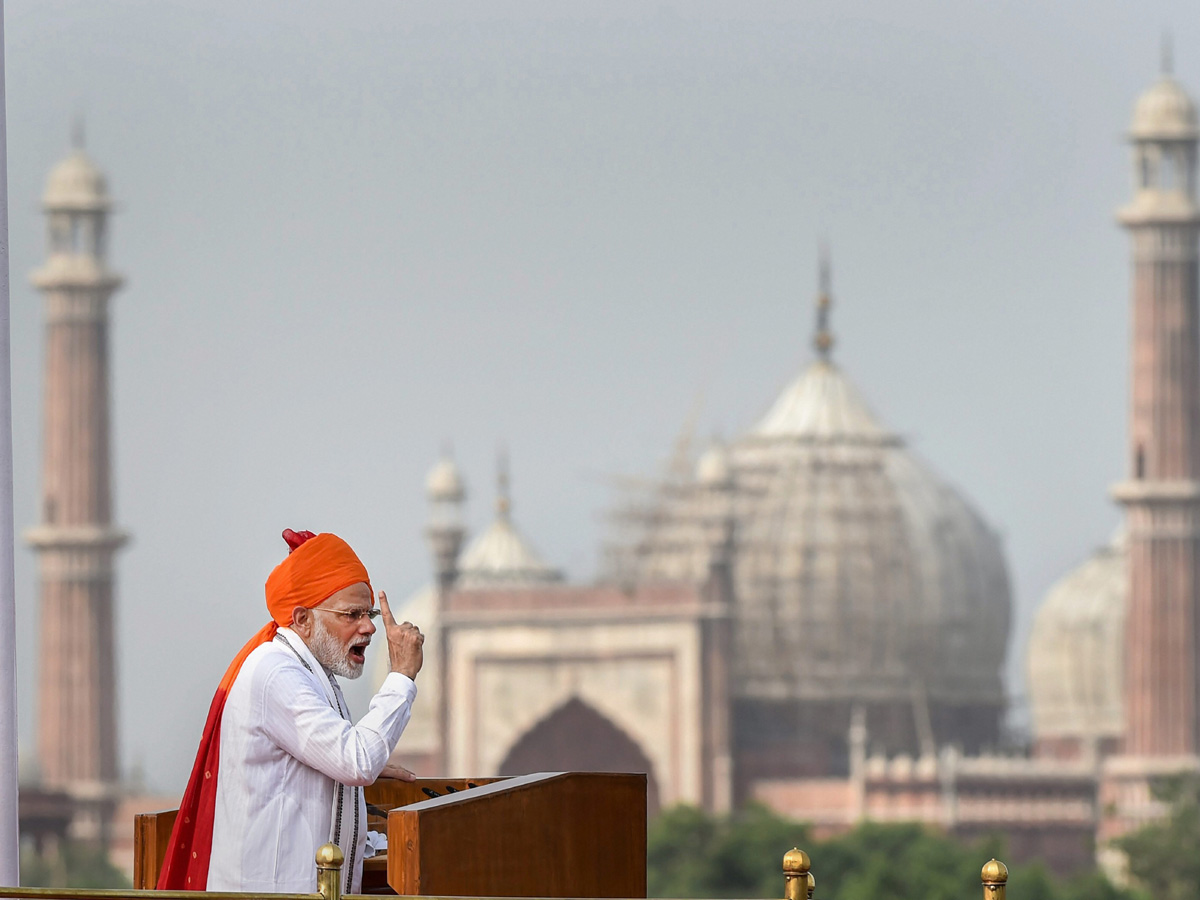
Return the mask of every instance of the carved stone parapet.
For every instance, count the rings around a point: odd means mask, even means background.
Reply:
[[[1117,219],[1120,224],[1130,229],[1151,228],[1157,229],[1166,226],[1200,226],[1200,208],[1193,202],[1176,197],[1163,197],[1150,195],[1138,197],[1134,202],[1118,211]]]
[[[39,525],[26,530],[23,535],[28,543],[37,551],[50,550],[116,550],[129,540],[130,536],[127,532],[109,525],[92,525],[70,526]]]
[[[1162,481],[1138,480],[1129,480],[1112,485],[1110,493],[1114,500],[1124,505],[1144,504],[1149,505],[1200,504],[1200,481],[1188,480]]]
[[[40,290],[49,292],[64,289],[102,290],[111,293],[122,285],[123,280],[121,276],[111,271],[91,257],[79,257],[57,256],[51,258],[40,268],[31,274],[31,283]]]
[[[1106,757],[1101,765],[1104,778],[1141,777],[1161,777],[1184,773],[1200,773],[1200,756],[1193,754],[1179,754],[1166,756],[1149,756],[1117,755]]]

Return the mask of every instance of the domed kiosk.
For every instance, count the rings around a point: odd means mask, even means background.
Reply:
[[[419,624],[425,633],[423,669],[435,675],[421,679],[422,702],[415,706],[397,755],[397,762],[426,773],[440,771],[443,766],[442,748],[441,693],[444,688],[438,675],[442,665],[442,641],[438,587],[464,589],[517,588],[561,583],[563,574],[543,561],[513,523],[507,458],[502,457],[498,466],[495,515],[489,526],[462,549],[466,531],[462,511],[468,495],[461,470],[447,452],[443,454],[427,475],[425,485],[430,517],[426,532],[433,551],[438,581],[422,586],[397,607],[397,614]],[[372,675],[372,690],[377,690],[388,673],[387,653],[378,653]]]
[[[864,709],[872,744],[887,753],[921,753],[951,742],[970,752],[997,742],[1005,702],[1000,673],[1007,645],[1010,610],[1009,580],[1000,539],[969,502],[926,466],[872,412],[832,357],[827,276],[823,276],[815,360],[783,392],[756,425],[726,448],[703,455],[695,476],[660,485],[634,509],[634,537],[615,557],[614,576],[637,581],[703,579],[713,546],[713,517],[727,511],[734,605],[733,728],[740,780],[839,773],[847,767],[846,737],[854,707]]]
[[[1073,759],[1111,753],[1117,748],[1123,728],[1122,665],[1128,570],[1127,545],[1122,533],[1053,586],[1034,619],[1026,657],[1028,691],[1038,757]]]

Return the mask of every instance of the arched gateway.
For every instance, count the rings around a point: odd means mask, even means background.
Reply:
[[[647,810],[650,815],[657,813],[659,806],[658,788],[651,762],[634,740],[591,706],[577,697],[572,698],[532,726],[515,744],[499,766],[499,775],[515,775],[541,771],[573,770],[580,771],[644,773],[647,777]]]

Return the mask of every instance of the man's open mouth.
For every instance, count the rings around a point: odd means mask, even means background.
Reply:
[[[348,654],[351,661],[360,664],[365,662],[365,649],[370,644],[369,643],[356,644],[351,646]]]

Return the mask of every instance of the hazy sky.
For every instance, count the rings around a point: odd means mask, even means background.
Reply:
[[[495,447],[510,448],[518,524],[547,559],[583,579],[594,574],[611,473],[653,474],[699,396],[701,435],[738,436],[810,358],[817,241],[827,235],[833,249],[835,356],[886,423],[973,502],[1005,538],[1018,615],[1009,673],[1019,670],[1028,618],[1050,584],[1110,537],[1119,517],[1106,491],[1123,474],[1128,332],[1128,246],[1112,215],[1129,194],[1130,168],[1122,137],[1136,96],[1156,78],[1162,30],[1173,30],[1179,79],[1200,91],[1200,26],[1192,3],[1140,2],[615,2],[145,2],[8,0],[6,29],[16,511],[19,530],[38,521],[43,307],[26,277],[45,254],[39,200],[48,169],[66,153],[72,115],[86,114],[88,151],[107,173],[118,206],[110,263],[130,279],[111,306],[116,518],[135,538],[119,559],[118,622],[122,766],[143,766],[153,787],[181,792],[213,688],[232,655],[266,618],[261,583],[283,554],[282,527],[338,531],[358,549],[378,585],[400,600],[428,579],[423,478],[447,441],[469,477],[471,526],[477,533],[491,517]],[[22,746],[33,747],[36,605],[33,556],[22,543],[17,554]]]

